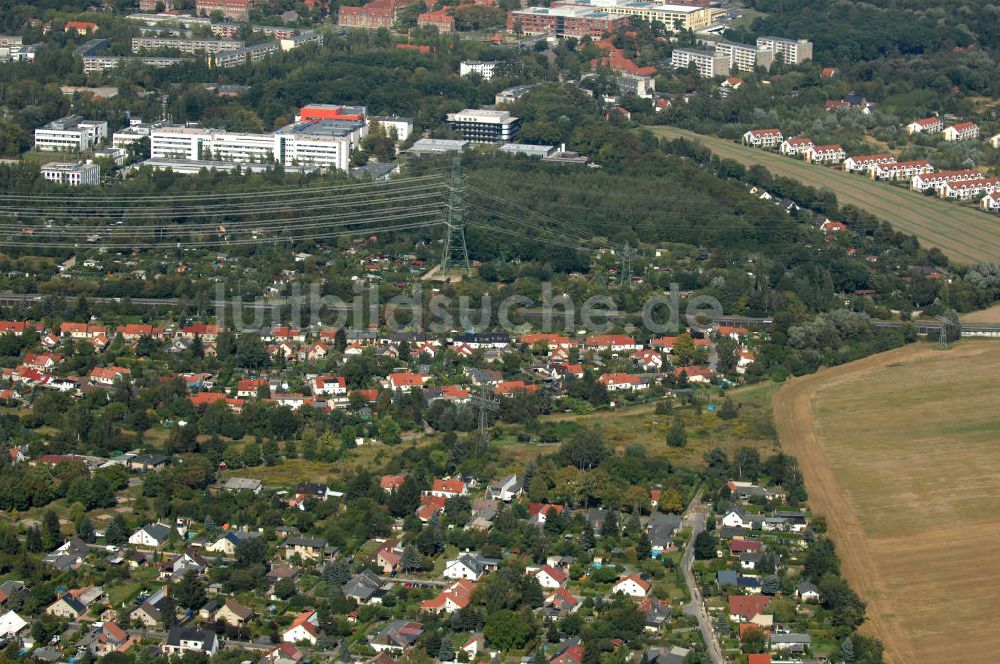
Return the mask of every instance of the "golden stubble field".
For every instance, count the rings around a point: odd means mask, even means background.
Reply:
[[[993,340],[964,341],[945,353],[928,344],[910,346],[790,381],[774,395],[775,421],[783,449],[799,458],[813,510],[826,516],[841,557],[844,573],[869,605],[870,630],[885,642],[888,662],[984,663],[997,661],[1000,636],[992,610],[1000,590],[1000,579],[995,572],[1000,561],[1000,392],[995,385],[1000,366],[1000,343]]]

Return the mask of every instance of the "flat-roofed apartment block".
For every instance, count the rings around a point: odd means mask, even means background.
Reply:
[[[239,66],[248,62],[254,62],[262,59],[268,55],[277,52],[281,50],[279,44],[275,42],[268,42],[245,47],[238,49],[219,52],[213,55],[213,59],[216,67],[225,68]]]
[[[447,120],[452,129],[459,133],[469,142],[500,144],[513,142],[517,137],[520,126],[520,120],[506,111],[500,110],[476,109],[466,109],[457,113],[451,113],[447,115]]]
[[[715,51],[702,49],[688,48],[675,48],[672,53],[671,64],[675,69],[685,69],[693,62],[699,75],[705,79],[728,74],[731,67],[731,62],[729,58],[717,55]]]
[[[794,65],[799,64],[807,60],[811,60],[813,56],[813,42],[803,39],[795,40],[772,36],[766,36],[757,38],[757,46],[769,49],[781,54],[785,63]]]
[[[34,131],[35,149],[42,151],[81,151],[91,149],[98,143],[106,139],[108,135],[108,122],[84,120],[80,115],[71,115],[50,122]]]
[[[558,37],[598,37],[615,32],[627,24],[627,18],[623,16],[614,16],[610,12],[583,5],[562,5],[550,7],[532,7],[511,11],[508,16],[508,29],[513,30],[519,25],[524,34],[533,35],[552,35]]]
[[[100,170],[99,166],[90,162],[82,163],[51,162],[41,167],[40,172],[45,181],[72,186],[89,185],[98,185],[100,180]]]
[[[189,39],[161,37],[134,37],[132,41],[132,52],[141,52],[145,50],[170,49],[190,54],[202,52],[212,54],[244,48],[244,42],[231,40]]]
[[[715,42],[715,51],[716,55],[729,58],[732,63],[730,69],[734,66],[741,71],[752,72],[758,66],[768,71],[774,61],[774,50],[751,45],[725,41]]]

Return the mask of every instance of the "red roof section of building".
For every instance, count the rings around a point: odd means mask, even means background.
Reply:
[[[729,613],[732,615],[738,615],[748,620],[759,614],[764,610],[771,599],[770,597],[761,595],[751,595],[747,596],[728,596]]]

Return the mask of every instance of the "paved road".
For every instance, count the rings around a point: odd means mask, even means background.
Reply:
[[[716,636],[693,572],[694,556],[694,543],[697,535],[705,530],[708,513],[706,506],[701,502],[702,491],[700,488],[684,513],[684,523],[691,527],[691,535],[682,557],[681,564],[682,570],[691,600],[683,609],[684,614],[696,618],[704,642],[713,664],[725,664],[725,659]]]

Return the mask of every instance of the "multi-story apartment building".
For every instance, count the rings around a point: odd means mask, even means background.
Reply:
[[[942,131],[944,127],[941,119],[936,117],[932,117],[914,121],[907,125],[906,129],[909,134],[924,133],[936,133]]]
[[[559,5],[551,7],[531,7],[511,11],[508,15],[508,29],[515,30],[519,27],[524,34],[533,35],[551,35],[557,37],[582,37],[586,36],[597,37],[615,32],[626,25],[629,20],[624,16],[615,16],[605,10],[599,10],[583,5]]]
[[[121,63],[138,62],[150,67],[161,68],[191,62],[190,58],[154,56],[135,57],[104,55],[83,56],[83,73],[89,73],[117,68]]]
[[[275,42],[268,42],[240,48],[236,50],[225,51],[217,53],[213,56],[213,60],[216,67],[225,68],[233,67],[260,60],[271,54],[281,50],[279,44]]]
[[[134,121],[127,127],[114,133],[111,142],[112,147],[122,149],[127,149],[129,145],[148,137],[153,129],[164,126],[165,121],[150,123],[144,123],[140,121]]]
[[[702,49],[688,48],[674,48],[671,57],[671,65],[676,69],[688,68],[693,62],[701,78],[709,78],[728,74],[731,68],[731,62],[729,58],[717,55],[715,51]]]
[[[520,120],[506,111],[500,110],[472,109],[466,109],[457,113],[451,113],[447,115],[447,120],[452,129],[460,133],[466,140],[476,143],[490,143],[497,144],[510,143],[516,140],[520,126]]]
[[[77,115],[71,115],[50,122],[34,131],[35,149],[42,151],[62,151],[77,152],[90,149],[100,142],[106,139],[108,135],[108,123],[101,121],[88,121]]]
[[[972,122],[964,122],[952,125],[944,129],[944,139],[947,141],[957,141],[972,140],[978,138],[979,134],[979,129],[978,125]]]
[[[132,52],[140,52],[145,50],[164,49],[171,49],[191,54],[202,52],[212,54],[244,48],[244,41],[224,40],[192,39],[161,37],[134,37],[132,41]]]
[[[782,55],[785,63],[795,65],[812,59],[813,53],[813,42],[803,39],[796,40],[779,37],[769,36],[757,38],[757,44],[758,48],[766,48]]]
[[[715,55],[728,58],[731,62],[730,70],[733,66],[741,71],[752,72],[757,67],[769,70],[774,61],[774,51],[768,48],[762,48],[751,45],[725,41],[715,42]]]
[[[209,16],[218,11],[224,17],[236,21],[249,21],[249,11],[255,6],[255,0],[197,0],[196,5],[196,10],[198,15]]]
[[[41,167],[40,173],[46,181],[72,186],[91,185],[97,185],[100,181],[100,170],[99,166],[89,161],[85,163],[50,162]]]
[[[782,132],[774,127],[769,129],[748,130],[742,137],[742,143],[755,147],[772,148],[780,145],[783,140]]]

